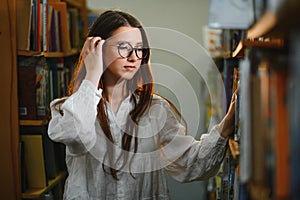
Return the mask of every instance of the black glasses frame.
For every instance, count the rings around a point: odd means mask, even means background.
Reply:
[[[148,48],[138,47],[133,47],[130,43],[126,42],[122,43],[117,45],[118,53],[122,58],[127,58],[131,56],[133,52],[134,51],[137,58],[142,59],[147,57],[148,53]],[[121,47],[125,47],[128,48],[129,46],[130,50],[127,50],[127,55],[124,55],[120,52],[122,51]],[[142,56],[140,57],[138,53],[138,51],[142,51]],[[124,46],[125,45],[127,46]]]

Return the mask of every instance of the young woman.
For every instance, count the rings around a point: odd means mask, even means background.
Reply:
[[[233,130],[234,122],[234,99],[227,114],[220,124],[216,125],[208,134],[203,134],[199,141],[185,134],[185,128],[174,114],[167,101],[153,93],[153,82],[149,61],[150,53],[147,38],[144,30],[140,23],[132,15],[119,11],[107,11],[100,16],[92,27],[83,47],[76,71],[70,84],[68,97],[54,100],[51,104],[52,118],[49,125],[48,134],[52,140],[66,144],[66,159],[69,175],[65,184],[64,199],[169,199],[168,187],[165,176],[165,171],[180,182],[187,182],[204,179],[214,175],[218,170],[224,155],[227,139]]]

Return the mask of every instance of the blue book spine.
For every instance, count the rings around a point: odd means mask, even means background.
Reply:
[[[299,199],[300,179],[300,132],[300,108],[299,104],[300,100],[300,90],[299,86],[300,72],[299,63],[300,65],[300,48],[299,44],[300,40],[299,32],[294,33],[292,41],[294,41],[291,48],[291,64],[288,93],[288,102],[290,129],[290,150],[291,154],[290,159],[291,172],[290,177],[291,175],[291,196],[293,200]]]

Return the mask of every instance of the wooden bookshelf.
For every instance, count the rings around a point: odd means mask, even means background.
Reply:
[[[67,173],[65,172],[60,172],[55,178],[48,181],[48,186],[44,188],[32,188],[27,190],[23,193],[22,194],[22,198],[25,199],[36,199],[42,197],[40,196],[50,190],[61,181],[66,178]]]
[[[4,55],[3,63],[6,67],[2,70],[5,77],[5,85],[7,85],[2,93],[9,97],[5,102],[2,110],[6,117],[2,120],[5,125],[0,127],[4,135],[1,144],[6,155],[1,159],[4,167],[1,172],[5,175],[2,184],[1,197],[8,199],[39,199],[46,193],[50,191],[57,197],[62,197],[63,186],[67,173],[62,165],[51,177],[56,177],[49,180],[47,187],[41,188],[32,188],[28,189],[23,193],[21,192],[23,175],[20,169],[24,169],[20,160],[20,142],[24,132],[39,135],[40,129],[46,133],[44,129],[48,127],[49,119],[39,120],[20,120],[17,98],[20,98],[20,92],[18,86],[18,64],[20,60],[32,57],[36,58],[41,57],[42,61],[39,65],[47,66],[43,69],[53,70],[60,78],[64,72],[67,76],[72,73],[71,68],[76,61],[77,56],[80,52],[81,44],[88,31],[87,26],[87,15],[86,0],[48,1],[48,5],[55,4],[55,9],[60,12],[60,19],[58,23],[61,38],[60,48],[52,48],[51,40],[46,39],[50,36],[34,37],[30,36],[31,26],[27,25],[31,23],[32,6],[30,1],[16,0],[5,2],[4,6],[8,8],[4,12],[5,19],[1,25],[2,30],[6,30],[1,32],[2,43],[5,44],[1,49],[2,55]],[[67,25],[69,22],[65,16],[69,10],[76,10],[78,14],[78,18],[74,17],[80,24],[80,30],[75,33],[79,33],[79,38],[75,37],[70,37],[70,31],[76,32]],[[58,89],[59,84],[52,84],[60,81],[56,79],[47,79],[51,85],[50,90]],[[41,22],[49,22],[42,19],[54,19],[52,18],[46,18],[43,14],[35,18],[43,21]],[[60,68],[56,72],[53,66],[59,64],[63,67],[64,71]],[[62,155],[56,155],[60,153],[59,144],[53,148],[59,148],[59,153],[55,151],[55,155],[60,159]],[[34,30],[43,30],[42,33],[47,33],[42,25]],[[70,41],[71,45],[65,45],[66,41]],[[37,44],[41,44],[39,48],[35,48]],[[36,44],[33,38],[38,38]],[[51,101],[54,98],[48,94]],[[70,81],[69,77],[64,80]],[[64,19],[62,21],[62,15],[64,15]],[[59,52],[49,52],[51,51],[61,51]],[[33,63],[32,67],[36,67]],[[40,23],[35,23],[36,26]],[[63,24],[61,28],[60,24]]]
[[[235,68],[244,75],[238,78],[241,83],[239,102],[243,98],[242,104],[236,103],[243,107],[236,110],[238,117],[236,120],[237,128],[240,135],[236,141],[229,139],[229,148],[230,152],[225,157],[221,170],[223,174],[221,183],[217,186],[221,199],[231,199],[231,195],[238,199],[239,192],[243,191],[243,195],[250,195],[245,199],[290,199],[290,168],[289,158],[293,155],[289,153],[289,125],[287,109],[288,104],[287,99],[287,92],[288,74],[287,70],[290,66],[288,61],[290,52],[288,51],[290,43],[287,43],[287,38],[279,37],[263,37],[253,40],[241,40],[228,60],[239,60],[239,65],[230,64],[230,66],[223,64],[223,70],[225,87],[233,85],[235,80],[233,72],[230,68]],[[234,87],[226,90],[226,96],[231,96]],[[238,177],[238,179],[229,184],[229,177]],[[274,161],[274,165],[267,165],[265,161],[268,159],[268,164]],[[235,192],[233,188],[240,188],[244,188]],[[270,151],[275,156],[270,158]],[[228,59],[228,57],[223,57],[223,59]],[[249,113],[247,116],[243,113]]]

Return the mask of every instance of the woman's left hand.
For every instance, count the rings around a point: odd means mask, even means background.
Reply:
[[[234,129],[235,117],[235,109],[236,99],[236,95],[238,91],[238,89],[233,93],[230,105],[227,113],[220,123],[217,126],[218,129],[222,137],[226,138],[233,133]]]

